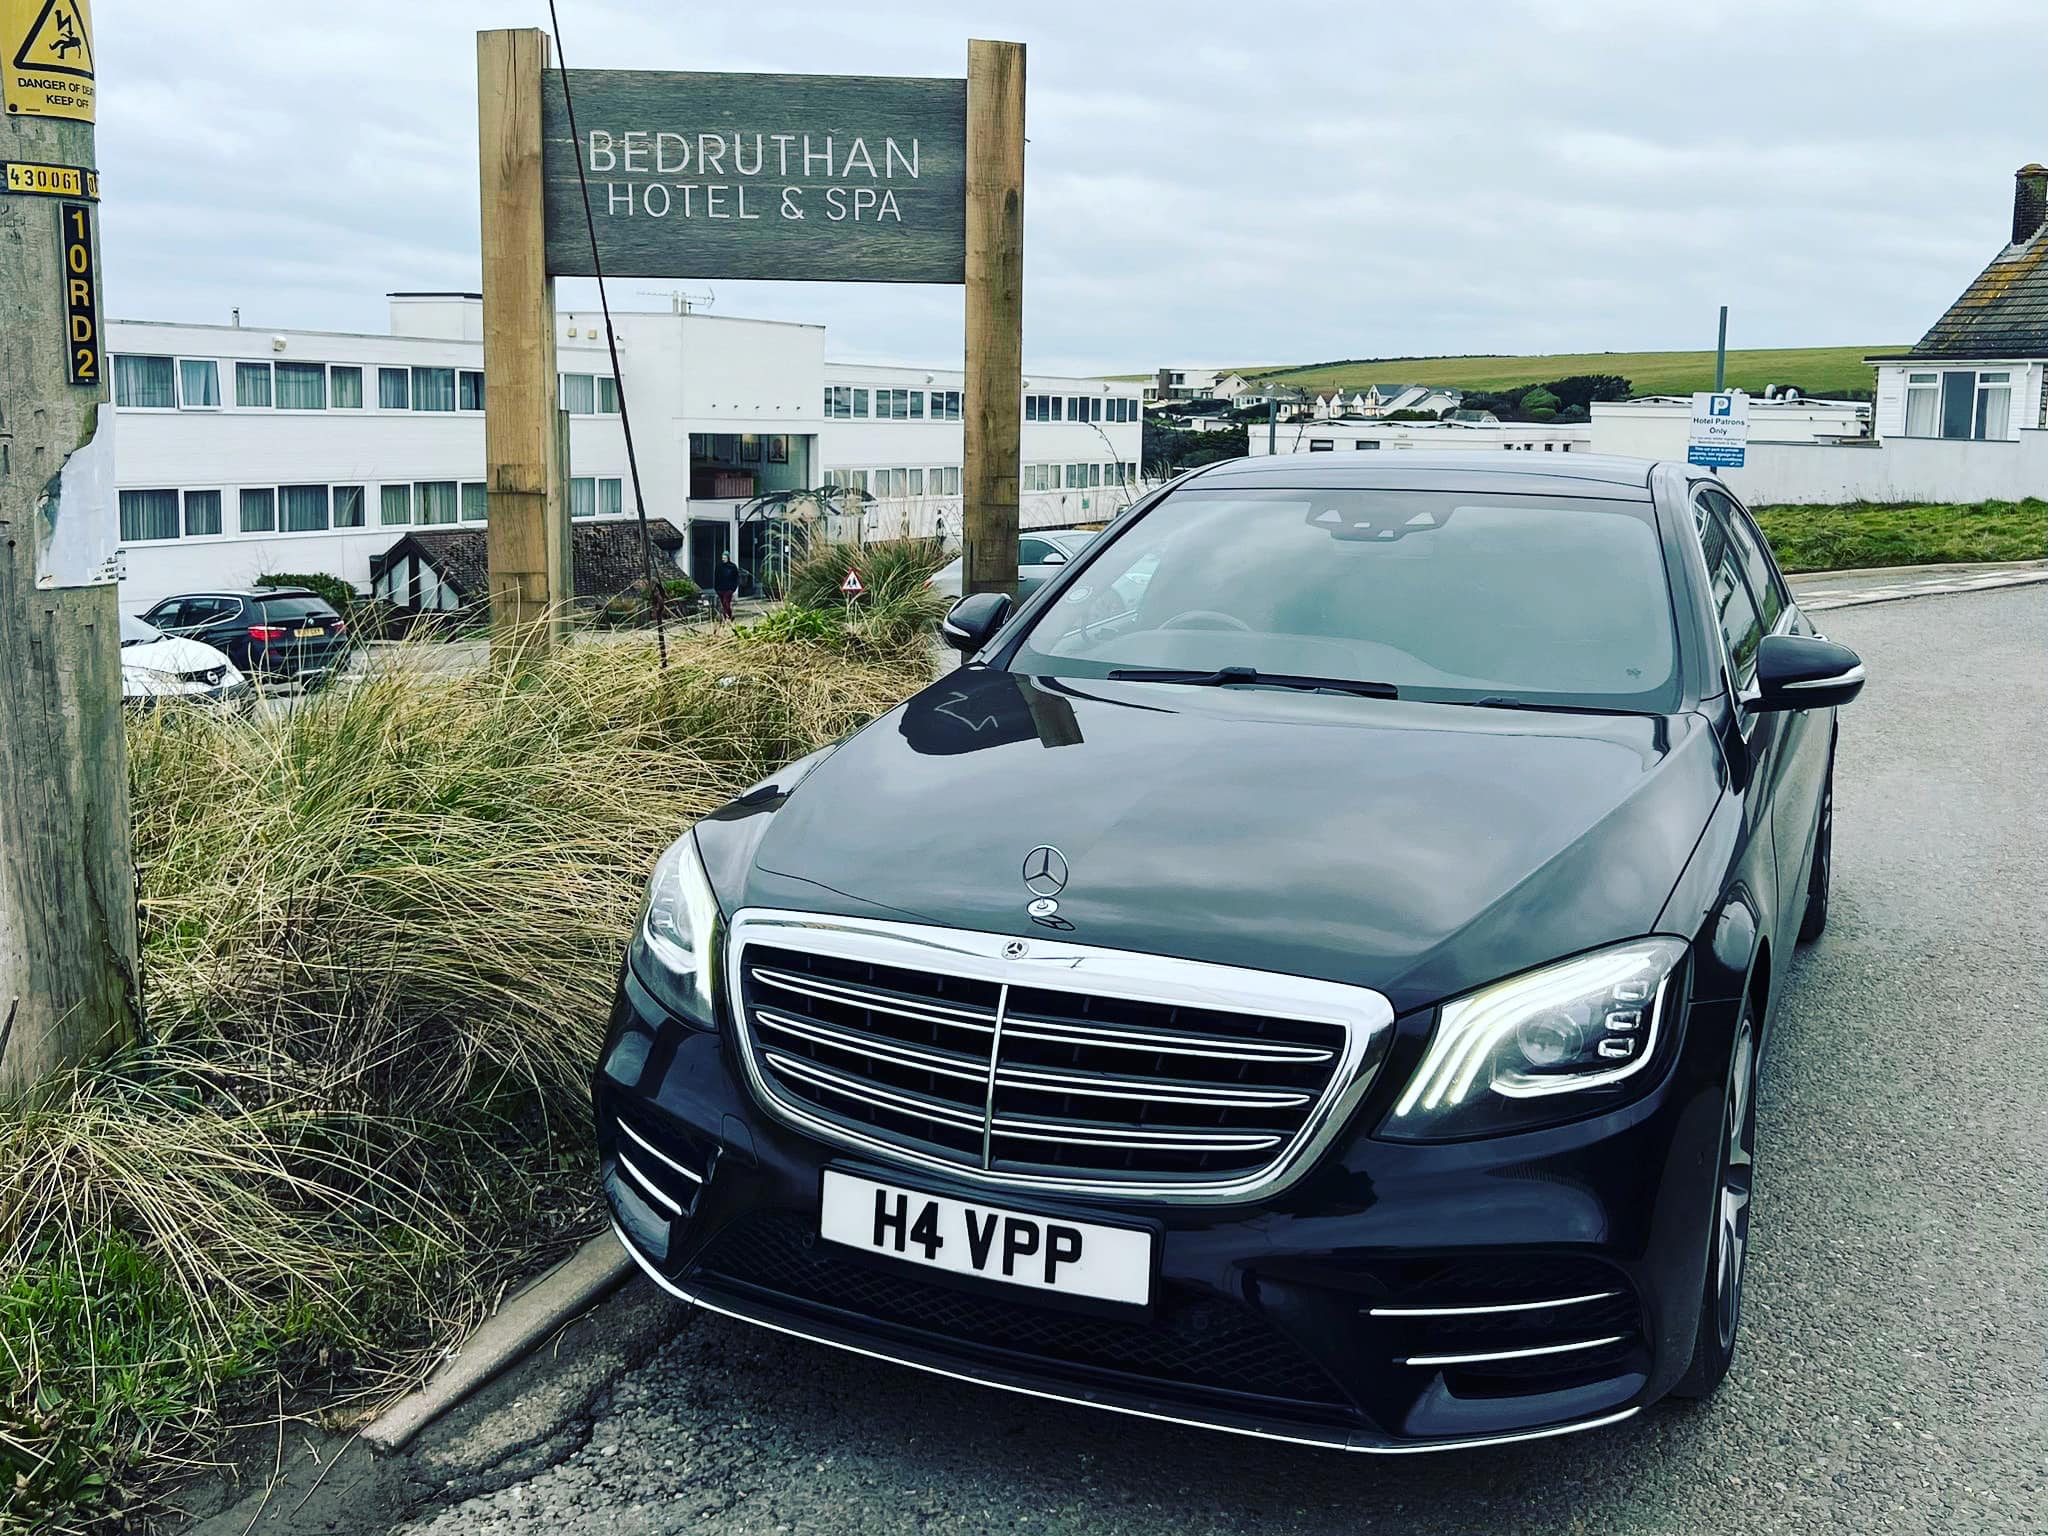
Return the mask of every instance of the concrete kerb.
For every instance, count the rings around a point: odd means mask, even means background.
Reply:
[[[421,1431],[520,1360],[555,1331],[618,1287],[633,1271],[632,1261],[609,1231],[590,1240],[572,1256],[509,1298],[422,1387],[393,1405],[361,1433],[364,1441],[384,1455],[401,1450]]]

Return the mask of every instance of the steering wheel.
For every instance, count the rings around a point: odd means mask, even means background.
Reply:
[[[1165,620],[1157,627],[1163,630],[1177,629],[1250,631],[1250,626],[1234,616],[1214,610],[1193,609],[1184,611]]]

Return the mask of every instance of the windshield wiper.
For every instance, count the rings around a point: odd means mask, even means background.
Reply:
[[[1136,668],[1112,670],[1106,676],[1111,680],[1145,681],[1196,686],[1256,685],[1313,691],[1336,692],[1391,700],[1399,695],[1393,684],[1376,681],[1288,674],[1262,673],[1249,666],[1228,666],[1212,671],[1159,668]]]

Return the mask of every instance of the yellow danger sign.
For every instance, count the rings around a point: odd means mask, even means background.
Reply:
[[[60,117],[90,122],[94,119],[94,59],[88,0],[0,0],[0,90],[8,115]]]

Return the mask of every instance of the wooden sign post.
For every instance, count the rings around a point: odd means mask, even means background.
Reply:
[[[1024,46],[972,40],[965,80],[548,69],[546,38],[535,30],[478,34],[490,568],[494,629],[556,636],[570,588],[561,460],[554,450],[556,276],[965,283],[964,526],[969,591],[1015,590],[1021,413]],[[621,378],[621,416],[630,435],[631,407]]]
[[[495,658],[547,650],[564,638],[568,603],[573,594],[564,469],[558,448],[555,287],[545,265],[542,170],[542,83],[548,60],[548,39],[538,30],[500,31],[478,35],[478,83],[484,343],[488,585]]]
[[[966,359],[963,474],[963,594],[1017,591],[1020,499],[1025,58],[1023,44],[975,40],[969,46],[967,140],[968,163],[965,312]]]

